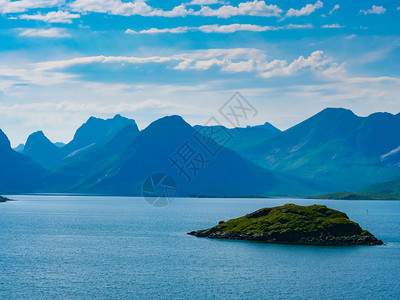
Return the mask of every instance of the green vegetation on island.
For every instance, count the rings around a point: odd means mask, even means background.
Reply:
[[[335,193],[320,195],[312,196],[308,198],[313,199],[324,199],[345,200],[400,200],[400,195],[396,194],[373,193],[366,193],[346,192],[343,192],[339,193]]]
[[[4,197],[0,196],[0,202],[5,202],[9,200],[10,199],[8,199]]]
[[[187,234],[202,237],[221,239],[246,240],[273,243],[281,243],[311,245],[380,245],[384,244],[369,232],[361,228],[358,223],[351,221],[345,213],[336,210],[330,209],[323,205],[300,206],[293,204],[285,204],[285,205],[272,208],[264,208],[239,218],[226,221],[220,221],[219,224],[209,229],[194,231]]]

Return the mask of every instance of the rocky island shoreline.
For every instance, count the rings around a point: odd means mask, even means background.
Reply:
[[[351,221],[345,213],[328,208],[323,205],[300,206],[293,204],[284,204],[286,205],[270,208],[264,208],[239,218],[230,220],[226,222],[220,220],[219,224],[209,229],[193,231],[187,234],[199,237],[204,237],[218,239],[244,240],[271,243],[309,245],[343,246],[350,245],[382,245],[383,242],[367,231],[362,229],[358,223]]]
[[[3,202],[9,201],[10,199],[0,196],[0,203]]]

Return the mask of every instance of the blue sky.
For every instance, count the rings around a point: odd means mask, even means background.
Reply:
[[[41,129],[53,141],[69,141],[77,127],[92,115],[100,117],[110,117],[118,113],[136,120],[140,128],[165,115],[179,114],[192,124],[203,124],[212,116],[218,116],[218,109],[238,90],[258,111],[258,115],[247,121],[251,126],[268,121],[284,130],[327,107],[346,107],[363,116],[377,111],[400,112],[400,1],[367,0],[359,1],[241,1],[203,0],[183,1],[57,0],[30,0],[12,1],[0,0],[0,128],[8,135],[14,146],[25,141],[30,133]]]

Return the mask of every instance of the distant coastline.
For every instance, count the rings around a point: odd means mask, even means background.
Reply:
[[[374,194],[370,193],[344,192],[336,193],[314,195],[272,195],[268,196],[264,195],[244,195],[236,196],[232,195],[228,196],[202,195],[197,195],[177,196],[174,198],[186,198],[213,199],[211,198],[220,199],[274,199],[278,198],[297,199],[330,200],[389,200],[396,201],[400,200],[400,194],[392,194],[378,193]],[[137,198],[142,197],[142,195],[116,194],[99,194],[87,193],[89,194],[81,193],[21,193],[20,195],[49,196],[76,196],[103,197],[133,197]],[[0,202],[13,201],[15,200],[0,196]]]
[[[342,200],[400,200],[400,195],[396,194],[386,194],[380,193],[374,194],[366,193],[346,192],[343,192],[339,193],[335,193],[319,195],[314,196],[310,196],[309,199],[318,199],[325,200],[323,199]]]
[[[271,198],[270,196],[260,195],[254,195],[236,196],[220,196],[202,195],[189,195],[186,197],[191,198]]]

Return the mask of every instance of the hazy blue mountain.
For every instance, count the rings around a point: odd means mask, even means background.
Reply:
[[[41,167],[35,163],[30,158],[18,153],[12,149],[9,141],[6,135],[0,129],[0,194],[8,194],[34,191],[42,187],[45,183],[45,179],[46,171]]]
[[[400,144],[400,115],[394,115],[386,113],[376,113],[366,117],[358,117],[349,110],[338,108],[328,108],[299,124],[273,137],[261,144],[240,152],[250,160],[266,168],[311,179],[323,180],[338,190],[346,189],[353,190],[378,181],[388,180],[400,176],[400,169],[393,162],[389,168],[385,163],[385,159],[398,152]]]
[[[59,143],[54,144],[44,136],[43,131],[36,132],[29,136],[24,148],[23,154],[29,157],[42,166],[48,169],[53,168],[61,164],[64,159],[70,158],[76,156],[78,157],[84,153],[100,147],[109,142],[129,125],[135,132],[139,131],[134,120],[132,120],[116,115],[114,118],[106,120],[92,117],[77,130],[72,141],[67,144]],[[116,140],[116,147],[123,142]],[[122,135],[119,139],[125,139]],[[130,139],[126,139],[127,143]]]
[[[359,192],[365,193],[380,194],[391,194],[400,195],[400,178],[398,178],[393,180],[385,182],[378,183],[370,185],[359,190]]]
[[[76,132],[74,136],[73,140],[63,147],[62,148],[65,154],[70,155],[74,155],[78,152],[83,150],[87,150],[90,148],[99,147],[105,144],[111,140],[118,132],[130,124],[136,125],[134,121],[123,117],[117,114],[114,118],[105,120],[100,118],[90,117],[87,122],[82,125]]]
[[[139,134],[139,130],[135,122],[132,122],[117,133],[112,140],[102,146],[77,153],[77,154],[66,158],[52,171],[50,180],[55,189],[53,191],[61,190],[66,191],[76,186],[80,186],[84,183],[96,180],[101,173],[119,160],[122,154],[126,149],[134,140]]]
[[[13,148],[13,150],[19,153],[21,153],[24,149],[25,145],[23,144],[19,144],[17,147]]]
[[[63,150],[55,145],[46,137],[42,131],[38,131],[30,135],[27,140],[23,151],[20,153],[31,158],[37,163],[46,168],[51,168],[61,161],[64,156]]]
[[[202,134],[208,136],[212,138],[221,145],[236,151],[243,151],[248,148],[253,147],[262,143],[281,132],[278,128],[274,127],[271,123],[266,122],[265,124],[256,126],[248,126],[244,128],[227,128],[221,125],[217,126],[205,126],[197,125],[193,127]]]
[[[137,136],[124,152],[104,159],[94,169],[89,156],[80,162],[76,161],[74,166],[65,166],[61,174],[66,174],[65,169],[70,168],[68,172],[76,175],[80,170],[79,184],[73,186],[69,191],[80,192],[114,194],[140,195],[144,180],[151,174],[160,172],[168,174],[174,177],[178,185],[178,194],[182,196],[193,195],[214,195],[218,196],[259,195],[282,193],[301,193],[313,189],[305,183],[294,178],[290,179],[270,172],[245,160],[231,149],[223,148],[213,157],[200,143],[202,136],[197,132],[179,116],[172,116],[163,118],[154,122],[150,125]],[[179,168],[172,166],[171,158],[178,161],[181,157],[177,154],[186,149],[185,145],[194,150],[191,158],[196,158],[196,168],[184,167],[185,173],[180,174]],[[184,164],[183,159],[178,163]],[[217,150],[221,147],[217,145]]]

